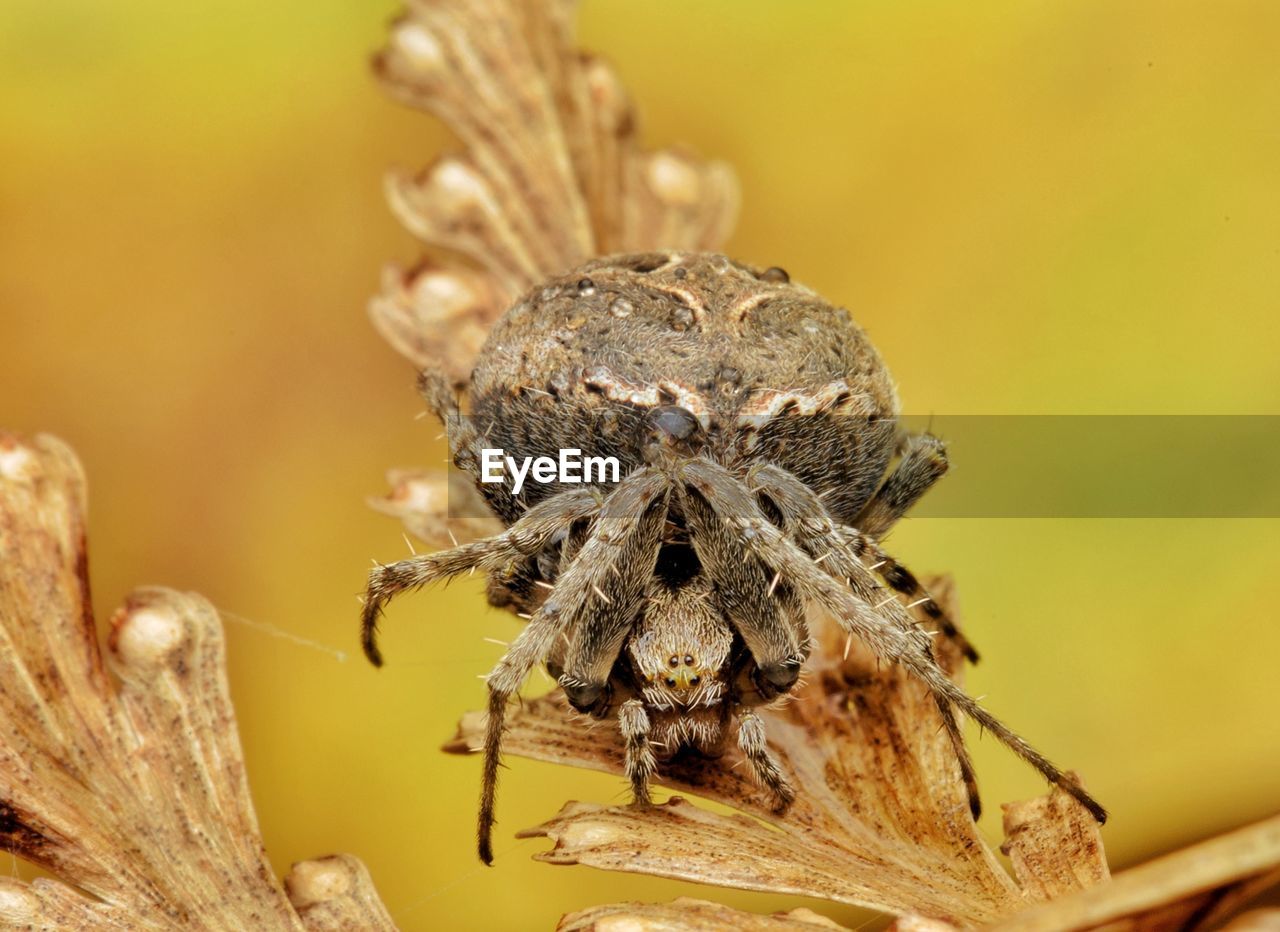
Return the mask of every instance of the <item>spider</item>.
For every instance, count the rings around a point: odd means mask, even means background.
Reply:
[[[943,443],[930,435],[901,433],[893,381],[876,351],[845,310],[832,306],[776,268],[760,270],[710,253],[658,253],[601,258],[531,291],[493,327],[469,382],[471,413],[464,417],[446,379],[428,372],[421,381],[428,404],[448,426],[452,462],[477,477],[482,447],[539,455],[565,448],[619,459],[621,480],[612,486],[528,483],[514,496],[510,483],[476,485],[507,529],[496,536],[373,569],[361,621],[365,654],[380,666],[375,627],[387,601],[400,592],[476,569],[487,571],[489,600],[529,618],[527,624],[486,679],[489,695],[478,831],[479,856],[490,864],[497,774],[507,704],[535,665],[544,662],[574,709],[598,718],[615,717],[625,745],[625,771],[636,801],[647,804],[660,759],[682,749],[713,754],[733,732],[754,777],[785,811],[795,793],[768,747],[758,708],[786,694],[796,683],[810,648],[804,613],[811,605],[825,610],[885,661],[901,664],[931,691],[957,757],[975,819],[981,811],[974,772],[956,715],[967,714],[1104,822],[1107,813],[1084,789],[949,680],[935,660],[930,625],[957,643],[972,662],[978,654],[907,568],[883,550],[879,540],[948,469]]]

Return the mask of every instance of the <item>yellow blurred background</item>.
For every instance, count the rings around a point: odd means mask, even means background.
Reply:
[[[78,449],[91,480],[91,567],[100,618],[138,583],[194,590],[256,625],[229,623],[230,676],[258,812],[275,868],[339,849],[361,856],[402,928],[550,928],[561,912],[607,901],[699,895],[758,911],[793,907],[800,901],[531,862],[544,843],[511,835],[552,815],[566,799],[623,800],[622,780],[515,760],[503,779],[496,867],[481,869],[472,852],[478,761],[438,753],[461,711],[480,705],[485,673],[517,622],[484,606],[477,582],[400,600],[387,623],[388,668],[375,673],[356,652],[356,599],[370,561],[404,554],[399,526],[363,506],[390,465],[437,464],[444,454],[413,390],[413,372],[375,336],[363,310],[384,261],[412,259],[416,247],[384,208],[379,179],[388,165],[420,166],[448,141],[434,121],[385,100],[366,69],[394,3],[6,0],[0,7],[0,425],[59,434]],[[1280,5],[1269,0],[1004,3],[586,0],[580,21],[584,44],[609,55],[642,105],[650,143],[688,142],[739,167],[746,197],[732,253],[790,273],[853,311],[889,360],[910,413],[1280,413]],[[968,682],[990,707],[1057,759],[1078,769],[1114,814],[1104,837],[1118,867],[1274,812],[1280,806],[1279,523],[1274,520],[914,520],[895,532],[893,549],[916,569],[957,574],[968,628],[985,657]],[[999,842],[999,802],[1043,791],[1033,772],[987,739],[975,745],[992,844]],[[845,924],[865,920],[860,911],[807,902]],[[264,624],[333,649],[313,649],[263,631]]]

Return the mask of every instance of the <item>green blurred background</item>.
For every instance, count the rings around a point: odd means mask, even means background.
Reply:
[[[92,483],[91,556],[97,609],[104,618],[135,584],[158,583],[201,592],[223,609],[344,652],[346,660],[243,624],[229,624],[230,677],[258,811],[276,869],[338,849],[360,855],[403,928],[549,928],[561,912],[607,901],[700,895],[761,911],[801,902],[530,862],[544,842],[511,838],[572,799],[623,800],[622,780],[514,760],[504,779],[497,866],[479,868],[471,841],[479,762],[438,753],[460,712],[481,704],[484,673],[517,623],[485,606],[474,581],[399,601],[387,625],[388,668],[377,674],[355,654],[356,602],[369,562],[405,553],[398,525],[364,508],[389,465],[437,464],[444,455],[413,391],[413,372],[374,335],[363,310],[384,261],[412,259],[416,247],[383,207],[379,178],[388,165],[420,166],[448,140],[433,120],[389,103],[373,85],[366,63],[395,7],[391,2],[5,0],[0,6],[0,424],[62,435],[80,451]],[[740,168],[745,209],[730,251],[748,261],[777,265],[854,311],[889,360],[910,413],[1280,413],[1280,66],[1280,5],[1268,0],[1013,3],[586,0],[581,19],[584,44],[612,57],[643,108],[650,143],[685,141]],[[913,567],[957,574],[968,627],[986,658],[969,680],[990,706],[1057,759],[1079,769],[1114,813],[1105,841],[1118,866],[1274,812],[1280,804],[1278,521],[916,519],[895,532],[893,547]],[[999,802],[1042,791],[1034,773],[987,739],[976,744],[993,845],[999,840]],[[865,919],[858,911],[807,903],[848,924]]]

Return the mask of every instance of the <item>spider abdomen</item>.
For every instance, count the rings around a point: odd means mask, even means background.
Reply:
[[[890,376],[869,340],[844,309],[829,304],[778,269],[759,270],[713,254],[658,253],[601,258],[527,293],[493,328],[471,378],[470,392],[478,446],[503,449],[515,457],[555,455],[559,449],[580,449],[584,456],[616,456],[623,475],[643,464],[653,425],[647,416],[660,407],[681,409],[697,420],[709,453],[723,464],[746,467],[753,462],[772,462],[787,469],[828,498],[832,512],[852,518],[873,491],[893,452],[897,403]],[[495,511],[509,523],[526,507],[565,488],[554,483],[526,485],[518,497],[502,484],[480,487]]]

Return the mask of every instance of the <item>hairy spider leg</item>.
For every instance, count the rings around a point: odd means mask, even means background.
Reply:
[[[547,546],[554,536],[578,521],[596,514],[601,509],[602,497],[593,489],[585,488],[565,492],[535,506],[502,534],[431,554],[422,554],[400,561],[375,567],[370,573],[362,616],[362,644],[365,655],[375,666],[382,666],[383,659],[377,644],[377,624],[386,603],[400,592],[417,589],[432,582],[448,578],[473,569],[498,570],[534,555]]]
[[[867,555],[875,567],[877,572],[892,589],[910,600],[912,605],[937,624],[940,631],[955,643],[970,663],[978,663],[980,659],[979,653],[953,620],[918,580],[912,572],[881,548],[878,542],[856,528],[841,526],[836,530],[840,537],[844,538],[850,550],[857,556]]]
[[[665,496],[669,487],[666,477],[647,469],[639,469],[622,480],[607,497],[581,550],[509,649],[485,679],[490,693],[485,731],[481,797],[477,831],[479,857],[486,865],[492,863],[492,843],[497,777],[507,704],[533,668],[549,654],[558,638],[575,627],[585,614],[597,614],[594,599],[601,580],[614,579],[611,567],[625,568],[653,541],[654,550],[665,518]],[[658,512],[657,521],[648,517]],[[566,694],[574,698],[566,686]]]
[[[770,591],[772,573],[755,557],[749,555],[746,560],[731,531],[702,497],[681,489],[681,502],[691,541],[706,576],[712,581],[718,609],[739,633],[755,661],[757,669],[756,686],[766,700],[790,689],[796,681],[808,652],[809,638],[802,611],[784,614],[785,602]]]
[[[851,580],[850,585],[859,596],[875,605],[883,604],[876,575],[896,592],[913,601],[907,608],[914,608],[938,625],[941,632],[953,641],[972,664],[980,660],[976,650],[955,623],[908,569],[880,547],[879,542],[859,529],[838,523],[817,495],[795,475],[775,465],[754,466],[747,474],[747,483],[757,494],[766,497],[782,518],[795,543],[821,563],[830,575]],[[896,605],[888,611],[898,622],[906,623]],[[871,567],[865,564],[863,557],[870,559]]]
[[[770,700],[790,690],[797,680],[809,649],[809,637],[801,602],[787,584],[780,587],[778,579],[752,554],[745,559],[730,530],[700,494],[681,488],[681,503],[692,543],[706,577],[713,583],[716,608],[741,636],[756,665],[752,680],[762,699]],[[768,749],[763,720],[746,708],[738,713],[738,744],[757,782],[775,795],[777,812],[785,810],[796,796]]]
[[[926,433],[908,435],[903,441],[900,458],[895,468],[851,523],[865,533],[879,541],[948,470],[949,465],[943,440]]]
[[[630,783],[635,801],[646,805],[651,802],[649,782],[656,770],[656,760],[650,742],[651,721],[642,701],[633,697],[623,703],[619,710],[618,722],[625,748],[624,771]]]
[[[417,384],[418,390],[432,412],[446,425],[449,419],[460,415],[460,409],[455,390],[442,370],[435,369],[427,369],[420,372]]]
[[[877,559],[877,565],[884,576],[884,564],[891,562],[871,539],[836,523],[815,493],[796,476],[774,465],[762,465],[748,471],[747,481],[757,494],[768,499],[782,520],[782,527],[797,546],[812,558],[821,557],[821,566],[830,576],[843,580],[856,597],[876,610],[903,631],[916,631],[918,623],[861,560],[863,554],[871,552],[885,559]],[[982,814],[975,770],[960,727],[950,703],[935,695],[940,714],[957,758],[974,819]],[[962,651],[966,645],[952,622],[950,626]],[[931,643],[928,648],[931,661],[936,662]],[[895,569],[906,571],[893,561]],[[949,628],[939,625],[945,633]]]
[[[768,749],[765,726],[762,718],[751,709],[743,708],[738,712],[738,745],[757,782],[775,795],[775,812],[785,811],[795,799],[795,792],[785,777],[777,761]]]
[[[571,630],[559,681],[572,705],[581,712],[591,710],[606,692],[608,681],[627,637],[643,607],[648,583],[654,573],[666,521],[670,479],[659,471],[644,466],[630,474],[609,496],[596,527],[569,566],[570,573],[577,569],[583,605],[591,608]],[[605,517],[613,516],[619,527],[604,528]],[[557,582],[550,598],[556,598],[561,582]]]
[[[978,703],[947,677],[933,657],[929,634],[919,627],[903,628],[880,617],[875,608],[838,583],[766,519],[747,486],[724,467],[705,459],[688,460],[681,468],[680,479],[694,487],[708,501],[722,520],[738,530],[742,546],[791,581],[801,595],[831,612],[845,630],[856,636],[885,661],[900,663],[932,692],[940,707],[944,700],[976,721],[1053,783],[1080,801],[1099,823],[1106,821],[1106,812],[1074,778],[1062,771]]]

